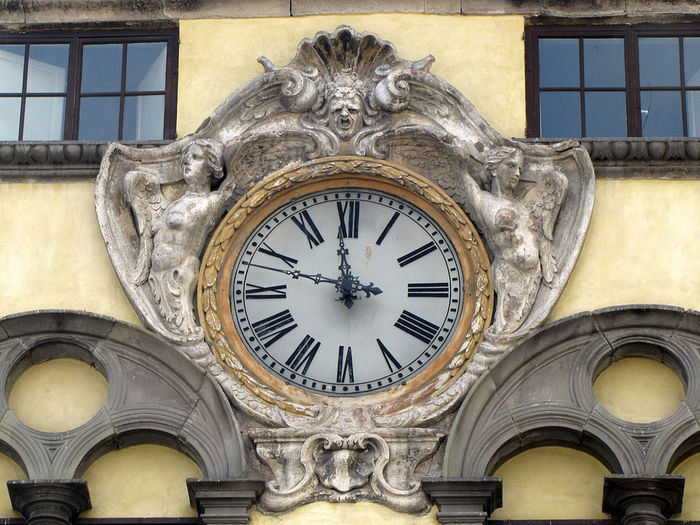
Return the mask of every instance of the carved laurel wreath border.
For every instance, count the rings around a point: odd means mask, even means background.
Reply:
[[[385,178],[406,188],[435,205],[458,232],[474,265],[473,271],[476,277],[475,307],[469,329],[459,350],[435,382],[430,397],[436,397],[463,374],[483,338],[483,333],[490,320],[493,307],[493,286],[490,277],[490,264],[482,243],[472,224],[465,217],[464,213],[448,195],[424,178],[392,163],[349,156],[338,156],[316,160],[273,174],[251,190],[240,200],[218,228],[207,249],[200,274],[198,290],[198,302],[199,314],[206,338],[219,362],[223,365],[234,379],[263,401],[295,415],[314,417],[319,408],[290,401],[254,379],[249,375],[232,350],[223,331],[216,300],[216,291],[221,267],[237,231],[251,214],[278,194],[297,184],[320,178],[344,174],[372,175]]]

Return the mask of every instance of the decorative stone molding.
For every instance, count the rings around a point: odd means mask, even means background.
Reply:
[[[582,449],[595,456],[614,473],[629,475],[659,475],[671,472],[680,461],[698,449],[700,427],[695,416],[700,410],[700,312],[671,307],[646,305],[608,308],[580,314],[556,322],[537,332],[513,349],[483,375],[465,399],[452,427],[446,446],[443,471],[445,477],[489,475],[496,466],[522,450],[543,443],[557,443]],[[625,357],[645,357],[663,362],[677,372],[685,386],[685,398],[673,413],[662,420],[643,424],[626,421],[612,415],[598,403],[592,391],[592,384],[599,373],[611,363]]]
[[[422,480],[423,488],[428,494],[431,501],[438,506],[437,520],[442,524],[451,525],[465,524],[478,525],[484,525],[493,511],[502,506],[502,480],[498,478],[485,477],[483,478],[439,478]]]
[[[68,479],[66,480],[12,480],[7,482],[8,489],[13,509],[25,515],[27,525],[73,525],[79,513],[92,508],[86,480],[80,479]]]
[[[172,447],[191,457],[208,477],[225,478],[241,476],[245,468],[239,430],[229,403],[216,381],[157,337],[113,319],[85,313],[61,311],[44,311],[9,316],[0,319],[0,437],[6,453],[21,465],[30,479],[67,479],[79,476],[96,458],[112,449],[147,443]],[[32,364],[63,357],[78,359],[92,365],[106,377],[110,391],[104,406],[89,421],[77,428],[59,433],[43,432],[26,427],[9,409],[7,396],[16,377]]]
[[[596,178],[617,179],[637,179],[644,178],[667,179],[700,179],[700,138],[662,138],[652,139],[632,137],[617,139],[582,139],[581,143],[589,154],[596,173]],[[0,142],[0,182],[59,182],[69,180],[94,180],[99,170],[100,163],[109,143],[92,143],[80,141],[62,141],[58,142]],[[169,141],[133,143],[137,148],[148,148],[168,144]],[[518,139],[525,143],[554,144],[555,140],[545,139]]]
[[[559,18],[612,18],[619,23],[634,21],[657,20],[660,15],[673,16],[676,22],[681,15],[696,14],[692,0],[669,3],[658,0],[607,0],[594,3],[580,1],[564,2],[553,0],[542,1],[530,0],[351,0],[241,0],[234,2],[219,2],[212,0],[193,2],[179,1],[145,0],[135,3],[122,0],[111,0],[72,2],[67,5],[59,0],[21,0],[4,4],[2,27],[13,30],[31,28],[47,24],[68,23],[87,23],[124,21],[129,23],[158,21],[165,22],[196,18],[285,17],[324,14],[355,14],[395,12],[414,13],[483,15],[513,14]]]
[[[190,500],[190,504],[196,509],[203,525],[213,525],[218,524],[225,525],[248,524],[250,520],[250,509],[257,501],[264,488],[265,483],[261,480],[241,479],[188,479],[187,483]]]
[[[403,512],[426,512],[431,505],[421,489],[420,477],[416,472],[417,468],[433,456],[444,434],[434,429],[409,429],[375,429],[371,432],[361,432],[348,435],[331,432],[313,434],[299,429],[254,429],[250,433],[258,456],[276,477],[267,483],[267,489],[260,499],[259,507],[266,512],[279,512],[313,501],[353,502],[363,500],[377,501]]]
[[[609,513],[615,517],[619,517],[622,525],[665,525],[671,515],[681,512],[685,479],[684,476],[673,475],[651,476],[638,475],[634,476],[614,475],[607,475],[604,482],[603,497],[603,512]]]

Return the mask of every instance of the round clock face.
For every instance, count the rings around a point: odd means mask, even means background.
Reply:
[[[260,366],[283,382],[314,393],[330,396],[354,396],[378,392],[404,383],[427,368],[444,349],[460,322],[466,290],[465,280],[457,251],[436,220],[418,206],[395,194],[375,189],[335,187],[299,196],[268,213],[244,241],[230,270],[229,301],[230,313],[241,341]]]

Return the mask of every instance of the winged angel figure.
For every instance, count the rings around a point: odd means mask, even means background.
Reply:
[[[482,189],[468,174],[464,178],[467,197],[481,227],[485,230],[487,242],[493,255],[493,273],[498,300],[493,322],[486,333],[495,338],[513,333],[522,325],[533,305],[542,281],[549,287],[554,287],[558,272],[553,242],[554,228],[560,208],[566,194],[568,181],[566,176],[556,169],[544,173],[521,199],[515,193],[522,174],[524,163],[524,156],[521,150],[510,146],[500,146],[491,151],[486,159],[486,172],[491,175],[491,192]]]
[[[172,200],[168,199],[162,189],[163,182],[158,171],[144,166],[126,173],[122,181],[121,196],[133,214],[139,238],[138,256],[129,276],[135,285],[148,284],[159,311],[171,330],[183,338],[193,341],[201,339],[202,330],[195,321],[193,300],[200,264],[199,259],[206,237],[193,232],[210,231],[222,214],[226,203],[233,193],[235,182],[233,177],[226,178],[215,192],[211,188],[212,178],[219,179],[223,177],[222,153],[223,145],[216,141],[197,139],[188,144],[183,150],[180,160],[182,175],[186,184],[184,194]]]

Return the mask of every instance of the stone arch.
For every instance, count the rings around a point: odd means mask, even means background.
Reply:
[[[591,453],[617,474],[634,475],[663,475],[692,450],[698,450],[696,437],[700,435],[700,428],[693,414],[700,410],[698,375],[700,371],[700,312],[671,307],[646,305],[607,308],[566,318],[541,329],[517,346],[482,375],[461,406],[451,430],[446,447],[443,475],[447,477],[475,477],[489,475],[497,465],[526,448],[549,444],[563,444]],[[673,413],[660,421],[642,424],[625,421],[610,414],[596,401],[591,388],[596,375],[609,363],[631,355],[655,359],[667,364],[678,373],[686,388],[685,399]]]
[[[134,444],[160,444],[176,449],[194,460],[207,478],[241,478],[245,469],[243,450],[237,423],[230,405],[217,383],[200,368],[159,338],[127,324],[105,317],[81,312],[59,311],[41,311],[8,316],[0,320],[0,440],[3,449],[23,467],[30,479],[68,479],[78,477],[92,461],[108,451]],[[62,357],[78,359],[94,366],[105,376],[109,384],[109,394],[104,405],[92,419],[76,429],[59,433],[43,432],[27,427],[9,411],[7,396],[13,380],[23,370],[35,363]]]

